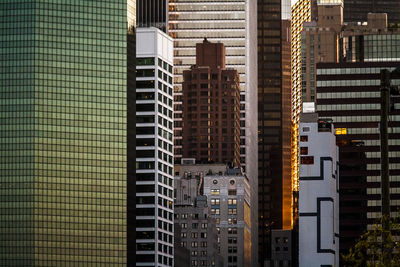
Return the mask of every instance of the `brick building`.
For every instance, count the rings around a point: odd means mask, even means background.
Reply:
[[[182,152],[183,158],[195,158],[197,162],[206,163],[210,162],[219,163],[232,163],[238,167],[240,163],[240,95],[239,76],[237,70],[233,69],[227,69],[225,66],[225,46],[221,43],[212,43],[204,39],[203,43],[196,44],[196,65],[192,65],[191,69],[183,72],[184,81],[183,82],[182,101],[183,105]]]

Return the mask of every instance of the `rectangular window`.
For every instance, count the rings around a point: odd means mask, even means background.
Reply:
[[[303,135],[301,136],[300,137],[300,141],[303,142],[308,142],[308,136],[307,135]]]
[[[229,208],[228,211],[228,215],[236,215],[237,213],[237,209],[235,208]]]
[[[136,64],[137,66],[144,65],[154,65],[154,58],[136,58]]]
[[[220,213],[220,209],[218,208],[212,208],[211,210],[211,214],[214,215],[219,215]]]
[[[154,81],[152,80],[148,81],[136,81],[136,88],[154,88]]]
[[[219,195],[220,193],[220,189],[211,189],[211,195]]]
[[[136,72],[136,76],[139,77],[154,77],[155,75],[155,70],[153,69],[137,69]]]
[[[228,199],[228,205],[236,205],[237,203],[237,199]]]
[[[308,147],[300,147],[300,154],[303,155],[307,155],[308,153]]]
[[[314,157],[312,156],[302,156],[301,159],[301,164],[310,165],[314,164]]]
[[[211,205],[220,205],[220,199],[211,199]]]

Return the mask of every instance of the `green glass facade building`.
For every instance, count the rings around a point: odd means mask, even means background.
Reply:
[[[127,262],[127,111],[127,0],[1,0],[0,5],[0,266],[126,266]]]

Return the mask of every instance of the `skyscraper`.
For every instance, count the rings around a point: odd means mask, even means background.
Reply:
[[[136,0],[137,27],[154,27],[158,28],[164,32],[167,32],[168,18],[168,0]]]
[[[339,266],[339,176],[338,147],[336,144],[335,131],[331,119],[318,119],[318,113],[301,113],[299,132],[300,143],[299,192],[299,266],[303,267],[316,266]]]
[[[291,84],[290,13],[290,1],[285,0],[279,1],[259,0],[257,8],[258,32],[258,199],[259,223],[258,227],[259,241],[259,263],[263,264],[266,259],[270,259],[270,250],[271,242],[270,237],[271,229],[290,229],[292,216],[291,153]]]
[[[196,63],[196,55],[195,46],[205,38],[212,42],[222,42],[226,48],[226,66],[237,70],[240,76],[241,98],[241,160],[242,166],[250,170],[257,170],[252,164],[256,162],[254,151],[256,151],[256,133],[257,129],[256,118],[256,68],[256,27],[255,16],[250,15],[256,12],[256,2],[241,0],[232,2],[225,0],[214,2],[173,0],[169,2],[169,35],[174,38],[174,64],[175,68],[174,83],[176,103],[175,124],[175,147],[176,163],[179,164],[182,153],[181,135],[182,127],[182,120],[180,116],[182,108],[181,96],[182,92],[183,71]]]
[[[400,65],[400,34],[379,35],[364,35],[365,55],[368,60],[361,62],[317,63],[317,108],[319,116],[332,118],[335,126],[340,153],[339,163],[341,167],[339,180],[340,198],[340,247],[341,253],[347,253],[349,248],[353,246],[362,233],[375,223],[377,218],[381,217],[380,160],[381,160],[379,133],[380,111],[380,69],[386,69],[393,70]],[[391,216],[398,216],[399,201],[397,193],[400,189],[398,184],[400,169],[398,162],[400,158],[400,153],[398,145],[400,139],[397,133],[400,131],[399,124],[398,98],[392,98],[395,109],[390,113],[389,132],[389,152]],[[397,77],[391,81],[395,85],[400,85]]]
[[[206,163],[210,162],[221,163],[232,163],[236,166],[240,166],[240,153],[239,149],[240,143],[239,137],[240,133],[240,98],[239,77],[238,72],[234,69],[226,69],[225,64],[225,46],[221,43],[212,43],[206,40],[196,45],[196,65],[192,66],[190,70],[185,70],[183,73],[184,78],[182,95],[183,111],[182,115],[183,119],[183,124],[182,137],[183,141],[182,152],[184,158],[194,158],[199,162]]]
[[[158,29],[151,26],[151,28],[137,28],[136,99],[136,225],[137,234],[136,247],[136,266],[173,266],[173,139],[173,85],[172,81],[173,45],[172,38]]]
[[[297,197],[298,187],[299,183],[298,176],[299,161],[298,154],[298,145],[299,147],[298,139],[299,119],[301,110],[302,102],[301,83],[302,85],[302,68],[301,45],[301,34],[303,30],[303,23],[311,20],[311,0],[296,0],[291,7],[291,89],[291,113],[292,118],[291,141],[291,175],[292,191],[295,192],[295,197]],[[292,213],[297,214],[296,200],[292,197]],[[297,215],[293,216],[297,218]]]
[[[0,104],[1,128],[0,149],[1,153],[0,170],[1,221],[0,226],[0,265],[11,266],[106,265],[127,266],[127,206],[126,202],[127,172],[127,1],[12,1],[1,1],[0,10],[2,19],[0,23],[1,31],[0,71],[1,75]],[[134,14],[129,14],[129,26],[134,26]]]
[[[174,69],[175,124],[174,128],[175,136],[175,160],[178,165],[182,154],[182,141],[181,137],[182,125],[181,115],[182,111],[182,91],[181,85],[183,81],[182,71],[195,64],[195,44],[200,42],[205,38],[213,42],[222,42],[226,48],[226,68],[234,68],[239,72],[241,87],[240,115],[241,119],[240,146],[240,160],[250,181],[253,199],[252,203],[252,226],[252,259],[257,259],[257,242],[257,217],[257,151],[257,76],[256,27],[257,23],[254,15],[257,11],[257,1],[236,0],[202,1],[170,0],[169,5],[168,30],[169,35],[174,38]]]
[[[371,12],[374,13],[387,13],[388,17],[388,23],[400,23],[400,1],[396,0],[387,0],[383,1],[377,0],[343,0],[345,8],[344,9],[344,22],[356,22],[367,21],[367,14]]]
[[[127,115],[127,131],[126,131],[128,143],[127,144],[127,266],[136,266],[136,89],[135,91],[136,85],[136,5],[135,1],[128,1],[127,4],[128,29],[127,38]]]

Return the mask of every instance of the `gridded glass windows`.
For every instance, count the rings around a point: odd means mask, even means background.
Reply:
[[[127,57],[127,2],[110,0],[96,1],[96,8],[91,1],[28,1],[4,0],[1,4],[0,43],[0,110],[2,135],[0,147],[0,195],[6,199],[0,212],[1,221],[0,228],[1,235],[0,250],[0,266],[57,266],[61,265],[78,266],[94,265],[113,266],[126,266],[126,233],[127,229],[126,206],[126,174],[127,154],[126,117]],[[154,262],[154,256],[142,255],[145,262]]]

